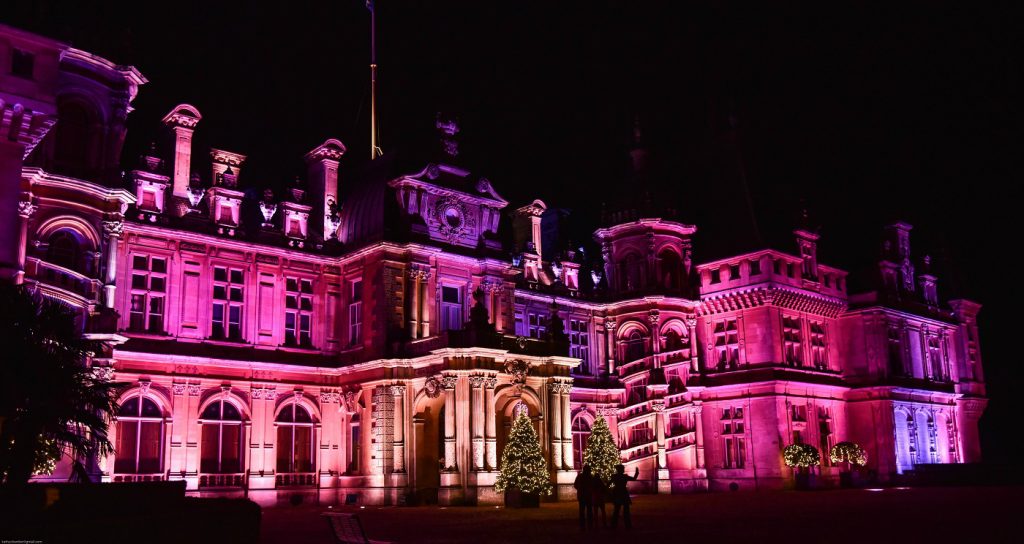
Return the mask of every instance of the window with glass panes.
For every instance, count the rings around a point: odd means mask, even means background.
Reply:
[[[739,348],[737,319],[726,319],[715,322],[713,330],[713,334],[715,339],[715,356],[718,370],[723,370],[735,367],[738,363],[738,358]]]
[[[896,326],[890,326],[887,331],[888,358],[890,375],[901,376],[905,374],[904,364],[903,359],[902,336],[901,330]]]
[[[115,455],[114,472],[121,474],[153,474],[162,472],[162,447],[164,435],[164,421],[162,412],[153,400],[142,396],[136,396],[123,402],[119,407],[117,419],[117,433],[115,441]]]
[[[218,339],[242,340],[242,325],[244,302],[244,273],[242,269],[214,266],[213,299],[211,337]]]
[[[745,435],[743,407],[728,407],[723,410],[721,421],[724,452],[723,463],[724,468],[745,468]]]
[[[463,325],[463,307],[461,293],[461,289],[456,286],[445,285],[441,287],[441,322],[442,330],[461,330]]]
[[[936,336],[930,336],[927,341],[929,361],[931,366],[932,379],[938,381],[945,381],[945,376],[941,345],[941,339]]]
[[[812,362],[815,368],[820,369],[826,369],[828,365],[827,360],[825,329],[824,323],[813,321],[810,324],[810,343]]]
[[[533,312],[528,312],[527,331],[527,337],[532,338],[540,339],[545,336],[547,327],[547,315]]]
[[[833,425],[830,408],[826,407],[819,407],[818,415],[819,425],[819,445],[821,456],[821,461],[824,466],[831,466],[830,452],[831,448],[834,444]]]
[[[581,372],[586,373],[588,368],[589,356],[589,343],[588,322],[585,320],[569,318],[568,323],[568,333],[570,344],[570,357],[577,358],[582,361],[581,365],[578,367]]]
[[[355,345],[361,342],[362,338],[362,315],[363,285],[362,280],[354,280],[350,282],[349,296],[348,315],[349,345]]]
[[[243,443],[242,438],[242,417],[240,412],[232,403],[225,401],[215,401],[208,405],[203,411],[200,417],[202,441],[200,471],[204,473],[238,473],[242,472],[241,464]]]
[[[277,473],[304,473],[313,472],[313,422],[310,413],[302,406],[297,403],[293,403],[284,407],[276,419],[277,433]]]
[[[313,285],[312,280],[296,278],[286,278],[285,299],[285,345],[292,346],[304,346],[308,347],[312,345],[311,328],[313,305]]]
[[[142,255],[133,255],[132,260],[129,323],[130,330],[157,333],[163,332],[167,283],[167,258]]]
[[[785,363],[796,366],[802,364],[802,359],[801,318],[789,316],[783,316],[783,323],[784,345]]]

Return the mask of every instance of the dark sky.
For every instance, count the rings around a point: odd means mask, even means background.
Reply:
[[[966,295],[982,303],[982,349],[992,401],[983,423],[985,453],[993,460],[1009,460],[1012,432],[1022,414],[1011,389],[1024,375],[1012,354],[1011,309],[1020,302],[1020,286],[1012,275],[1021,166],[1021,40],[1011,14],[963,3],[859,3],[823,10],[820,3],[768,3],[760,7],[728,2],[458,2],[378,0],[379,107],[385,151],[433,147],[435,111],[456,113],[463,127],[461,161],[492,181],[497,190],[515,206],[537,197],[569,210],[584,233],[594,225],[602,202],[614,203],[636,190],[623,184],[632,119],[639,115],[653,162],[653,191],[682,210],[682,219],[698,225],[697,258],[703,260],[769,243],[791,251],[789,234],[803,206],[821,229],[821,260],[856,271],[876,260],[881,225],[897,216],[915,224],[911,243],[919,254],[931,253],[943,295]],[[5,5],[2,20],[139,68],[150,80],[136,99],[125,156],[134,157],[158,134],[159,120],[176,103],[190,102],[203,113],[196,141],[249,155],[242,184],[278,186],[302,172],[301,155],[330,136],[348,145],[341,181],[361,170],[368,154],[368,102],[369,14],[362,1],[244,3],[224,2],[123,3],[40,1]]]

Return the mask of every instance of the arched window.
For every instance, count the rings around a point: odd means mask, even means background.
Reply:
[[[916,462],[922,464],[927,464],[934,463],[934,436],[935,430],[934,421],[930,413],[922,410],[917,412],[915,429],[917,442],[916,449],[917,451]]]
[[[659,267],[659,280],[662,288],[669,290],[675,290],[681,288],[681,261],[677,253],[671,250],[667,249],[661,252],[658,257]]]
[[[644,340],[642,333],[638,330],[632,330],[627,337],[624,346],[624,362],[626,363],[634,361],[643,357],[645,353]]]
[[[313,471],[313,422],[309,412],[297,403],[293,403],[283,408],[276,420],[277,428],[277,472],[282,473],[305,473]]]
[[[622,277],[621,288],[625,291],[632,291],[644,288],[644,264],[639,255],[632,253],[624,258],[621,265]]]
[[[60,230],[49,238],[46,259],[49,263],[72,270],[79,271],[82,264],[81,249],[78,238],[73,234],[66,230]]]
[[[574,466],[581,469],[583,465],[583,458],[591,431],[591,426],[585,417],[579,415],[573,420],[572,429],[572,438],[574,461]]]
[[[242,472],[241,462],[242,454],[242,416],[236,407],[228,401],[216,401],[209,404],[200,416],[200,421],[202,425],[202,445],[200,471],[204,473],[237,473]]]
[[[664,347],[664,351],[669,352],[681,350],[687,347],[687,343],[688,339],[675,330],[668,330],[665,334]]]
[[[153,474],[162,472],[162,450],[164,427],[164,421],[162,412],[153,400],[140,395],[131,398],[122,403],[118,412],[114,472],[122,474]]]

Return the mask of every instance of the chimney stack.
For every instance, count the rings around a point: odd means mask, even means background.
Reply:
[[[516,209],[513,215],[513,227],[517,252],[523,252],[534,253],[543,261],[541,240],[542,236],[541,225],[541,216],[547,209],[547,205],[538,199],[527,205]],[[533,246],[532,251],[528,247],[530,242]]]
[[[346,150],[345,146],[337,139],[328,139],[322,144],[312,150],[305,155],[308,171],[308,187],[310,191],[313,221],[311,226],[312,232],[322,235],[324,242],[336,237],[339,224],[335,213],[341,210],[338,195],[338,172],[339,162]]]
[[[171,110],[162,120],[164,124],[171,128],[175,136],[173,177],[172,186],[172,195],[187,200],[190,177],[192,135],[196,126],[202,117],[196,108],[188,104],[180,104]]]

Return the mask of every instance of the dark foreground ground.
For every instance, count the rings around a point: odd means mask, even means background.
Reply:
[[[598,529],[582,531],[578,528],[575,503],[543,504],[539,509],[512,510],[490,507],[344,507],[309,504],[263,508],[261,542],[332,543],[331,533],[319,513],[326,511],[358,512],[369,538],[399,542],[503,542],[516,543],[621,542],[632,544],[659,542],[788,542],[792,543],[887,542],[1024,542],[1024,487],[921,488],[866,490],[747,492],[665,496],[638,496],[633,499],[633,530]]]

